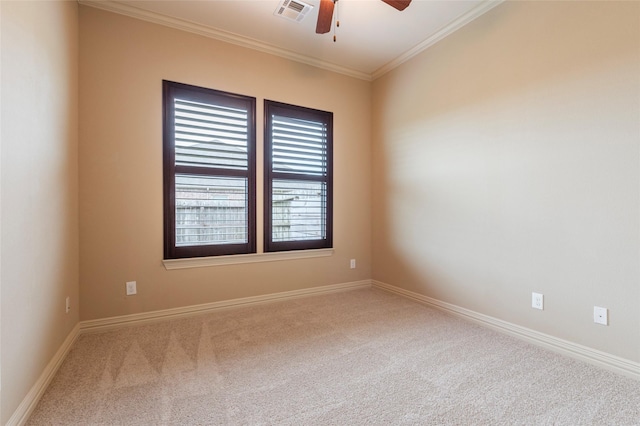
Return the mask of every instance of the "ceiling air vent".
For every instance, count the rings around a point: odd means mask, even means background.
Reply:
[[[313,9],[313,6],[298,0],[282,0],[278,5],[278,6],[273,14],[293,21],[300,22],[306,15],[309,11]]]

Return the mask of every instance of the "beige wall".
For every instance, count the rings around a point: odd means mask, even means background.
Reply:
[[[78,321],[78,228],[77,103],[78,7],[76,2],[3,2],[1,21],[1,108],[2,130],[1,196],[2,202],[1,268],[2,412],[0,423],[5,424],[38,378]],[[71,296],[72,312],[66,315],[64,310],[66,296]]]
[[[373,153],[374,187],[373,278],[529,328],[640,362],[639,190],[640,106],[640,2],[506,2],[375,82],[373,89]],[[593,324],[593,305],[610,308],[610,327]],[[545,311],[531,309],[531,291],[545,294]]]
[[[373,278],[511,322],[640,362],[640,3],[512,2],[503,4],[372,84],[361,81],[229,44],[82,6],[73,2],[2,2],[1,24],[1,251],[1,424],[6,422],[79,319],[87,320]],[[166,271],[162,265],[161,79],[167,79],[258,97],[258,143],[261,147],[262,100],[266,98],[335,112],[335,255],[325,258]],[[593,325],[592,309],[595,304],[610,308],[610,327]],[[545,311],[530,309],[530,291],[545,293]],[[125,297],[124,282],[137,279],[139,295]],[[64,315],[64,297],[71,296],[73,312]],[[349,258],[358,259],[358,269],[349,270]],[[77,42],[80,34],[79,74]]]
[[[203,37],[88,7],[80,6],[80,136],[81,320],[87,320],[361,280],[371,277],[370,94],[370,83]],[[262,103],[264,98],[334,112],[335,207],[334,256],[322,258],[166,271],[162,263],[163,251],[162,228],[162,79],[212,88],[257,97],[258,146],[262,145]],[[137,280],[138,295],[125,297],[125,281]],[[262,152],[258,150],[258,183],[262,183]],[[357,258],[358,269],[349,269],[349,258]]]

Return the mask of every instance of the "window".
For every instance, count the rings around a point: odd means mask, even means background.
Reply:
[[[255,98],[233,94],[163,80],[164,130],[164,259],[250,253],[256,252],[256,201],[255,180],[256,171],[255,148]]]
[[[264,231],[265,252],[292,250],[328,248],[332,247],[332,163],[333,117],[332,113],[265,100],[265,138]]]
[[[163,139],[164,205],[164,259],[176,259],[256,253],[256,98],[167,81],[163,81],[163,113],[164,135]],[[264,209],[264,252],[332,248],[332,163],[333,113],[265,100]]]

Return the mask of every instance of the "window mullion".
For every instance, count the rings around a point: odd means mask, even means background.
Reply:
[[[325,182],[328,180],[328,176],[324,175],[317,175],[305,174],[293,173],[271,172],[271,179],[286,180],[311,181],[318,182]]]
[[[202,176],[225,176],[246,177],[249,175],[249,171],[247,170],[225,169],[208,167],[199,167],[189,166],[175,165],[175,173],[178,174],[201,175]]]

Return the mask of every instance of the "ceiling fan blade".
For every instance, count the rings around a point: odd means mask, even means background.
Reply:
[[[321,0],[320,2],[316,29],[316,33],[321,34],[327,33],[331,30],[332,18],[333,18],[334,2],[333,0]]]
[[[402,11],[408,7],[411,2],[411,0],[382,0],[382,1],[400,11]]]

